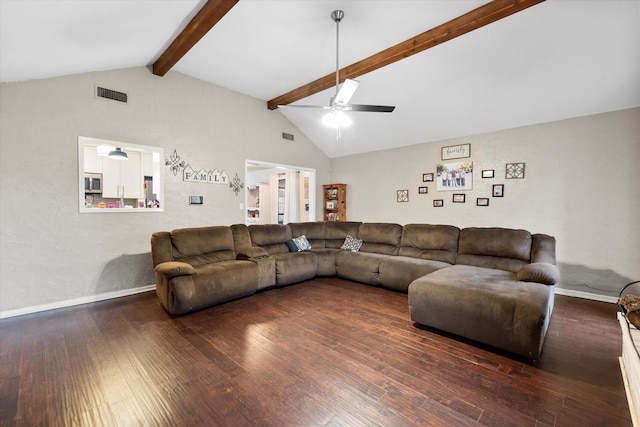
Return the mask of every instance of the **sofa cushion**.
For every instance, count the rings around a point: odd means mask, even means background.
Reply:
[[[258,289],[258,266],[255,262],[247,261],[225,261],[212,264],[206,264],[195,269],[195,273],[192,275],[194,284],[193,290],[195,294],[190,300],[191,304],[190,310],[194,310],[231,300],[243,295],[248,295],[254,292]]]
[[[340,251],[336,256],[336,274],[342,278],[358,282],[376,286],[380,285],[379,274],[379,268],[380,262],[387,256],[382,254],[361,252]]]
[[[397,224],[389,223],[364,223],[360,225],[357,237],[364,241],[360,250],[364,252],[376,253],[388,255],[398,255],[402,233],[402,226]]]
[[[310,251],[302,252],[290,252],[273,255],[275,262],[276,286],[282,286],[307,280],[314,278],[317,273],[317,258],[315,254]]]
[[[292,223],[288,224],[291,230],[292,236],[298,236],[305,235],[312,248],[325,248],[325,222],[304,222],[302,223]]]
[[[289,249],[285,243],[288,240],[292,239],[291,231],[288,225],[272,224],[263,224],[261,225],[252,225],[248,227],[253,245],[262,247],[271,255],[284,253],[288,253]]]
[[[407,224],[403,228],[399,255],[416,258],[446,262],[450,264],[455,263],[457,254],[460,229],[456,227],[447,225],[411,224]]]
[[[361,222],[325,222],[325,248],[340,249],[347,235],[358,237],[358,232]]]
[[[530,233],[525,230],[498,228],[465,228],[460,231],[458,254],[456,258],[456,264],[463,264],[489,268],[494,268],[512,272],[516,272],[530,261],[532,239]]]
[[[525,230],[498,228],[465,228],[460,231],[459,246],[459,254],[482,255],[516,259],[524,261],[529,261],[531,256],[531,247],[532,241],[531,234]]]
[[[534,359],[538,357],[550,319],[553,306],[554,287],[538,283],[518,281],[515,273],[493,269],[464,265],[455,265],[434,272],[418,279],[411,283],[408,290],[411,319],[420,324],[438,329],[481,342]]]
[[[336,276],[336,254],[341,251],[338,249],[320,248],[318,249],[314,247],[311,251],[316,255],[317,259],[317,276]]]
[[[361,247],[363,242],[362,239],[358,239],[353,237],[349,235],[347,235],[343,244],[339,249],[353,252],[357,252],[359,251]]]
[[[212,226],[210,227],[188,228],[174,230],[170,232],[171,239],[173,246],[173,256],[175,260],[188,263],[195,267],[207,264],[236,259],[233,236],[230,226]]]
[[[452,265],[445,262],[401,256],[395,256],[393,257],[386,257],[382,259],[379,266],[380,279],[380,284],[385,288],[401,292],[406,292],[411,282],[416,279],[440,269]]]

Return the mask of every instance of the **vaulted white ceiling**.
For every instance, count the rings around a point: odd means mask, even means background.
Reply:
[[[300,109],[279,110],[330,157],[335,157],[408,145],[640,106],[640,0],[549,0],[477,30],[358,78],[361,84],[351,102],[363,104],[396,105],[393,114],[350,112],[354,122],[337,141],[335,131],[321,124],[322,110]],[[329,14],[339,8],[346,13],[340,25],[340,67],[346,66],[483,5],[488,1],[381,1],[298,1],[242,0],[171,69],[267,101],[335,70],[335,25]],[[204,4],[195,0],[91,0],[0,0],[0,81],[7,82],[152,64]],[[336,89],[329,89],[301,100],[297,103],[327,105]]]

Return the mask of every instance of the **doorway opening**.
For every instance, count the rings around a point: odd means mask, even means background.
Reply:
[[[245,190],[246,224],[286,224],[292,222],[300,222],[315,221],[315,169],[251,160],[245,160]]]

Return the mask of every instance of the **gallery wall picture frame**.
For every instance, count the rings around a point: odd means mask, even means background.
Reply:
[[[506,179],[524,179],[525,175],[525,162],[520,162],[518,163],[506,163],[505,174]]]
[[[467,196],[463,193],[457,193],[452,195],[452,202],[455,203],[465,203],[466,197]]]
[[[418,186],[418,194],[428,194],[428,187],[424,186],[420,186],[419,188]]]
[[[495,174],[493,169],[489,169],[491,170],[482,170],[481,173],[481,177],[484,178],[494,178]]]
[[[433,182],[434,180],[434,173],[423,173],[422,181],[425,182]]]
[[[460,144],[458,145],[442,147],[441,150],[441,160],[449,160],[463,158],[469,158],[471,155],[471,151],[470,144]]]
[[[442,199],[436,199],[434,200],[433,201],[433,207],[443,207],[444,203],[444,200]]]
[[[489,198],[477,198],[476,206],[489,206]]]
[[[404,189],[402,190],[397,190],[397,202],[408,202],[409,200],[409,191],[408,189]]]
[[[494,184],[492,187],[492,197],[504,197],[504,184]]]
[[[436,191],[464,191],[473,189],[473,162],[468,160],[464,161],[437,164]]]

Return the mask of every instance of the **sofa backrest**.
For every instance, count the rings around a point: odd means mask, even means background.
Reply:
[[[456,263],[483,267],[500,269],[506,271],[516,272],[523,266],[530,263],[531,258],[532,238],[531,234],[526,230],[497,228],[465,228],[460,231],[460,235]]]
[[[227,226],[212,226],[208,227],[186,228],[174,230],[169,233],[172,249],[172,256],[174,261],[182,261],[190,264],[195,267],[207,264],[223,261],[234,260],[236,256],[231,228]]]
[[[354,237],[358,237],[360,222],[343,222],[331,221],[325,223],[325,247],[327,248],[340,249],[344,242],[347,235]]]
[[[296,238],[304,234],[313,249],[318,249],[325,248],[325,222],[305,222],[303,223],[290,223],[289,225],[292,237]]]
[[[357,237],[363,241],[360,251],[365,252],[389,255],[398,255],[401,241],[403,227],[399,224],[387,223],[362,223],[359,228]]]
[[[273,224],[262,224],[260,225],[252,225],[248,227],[253,245],[261,247],[267,251],[271,255],[289,252],[289,250],[285,242],[293,237],[289,225]]]
[[[166,231],[160,232],[154,232],[151,237],[150,244],[151,242],[151,251],[153,263],[154,267],[161,263],[174,261],[173,256],[173,246],[172,246],[170,233]]]
[[[456,261],[460,231],[458,227],[447,225],[411,224],[407,224],[403,228],[399,255],[416,258],[447,262],[452,264]]]
[[[555,238],[544,234],[531,234],[525,230],[498,228],[466,228],[461,230],[456,227],[447,225],[409,224],[404,226],[390,223],[330,222],[309,222],[284,225],[275,224],[218,226],[179,229],[168,232],[155,232],[151,238],[152,255],[154,266],[167,261],[184,261],[195,267],[205,264],[236,259],[236,254],[246,247],[260,246],[271,255],[289,252],[286,241],[304,234],[314,248],[329,248],[340,249],[347,235],[363,239],[361,251],[391,255],[397,255],[498,269],[515,272],[525,265],[534,262],[556,263]]]
[[[556,241],[555,237],[544,234],[533,234],[532,237],[531,263],[543,262],[555,265],[556,263]]]

